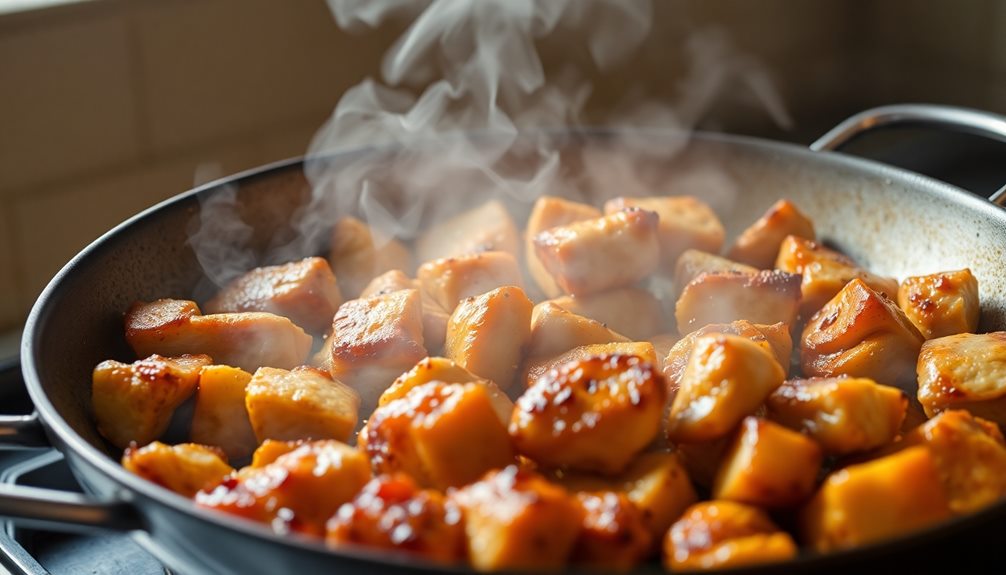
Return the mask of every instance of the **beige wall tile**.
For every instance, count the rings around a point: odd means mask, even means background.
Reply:
[[[13,189],[102,167],[131,158],[136,154],[133,99],[129,76],[127,34],[122,16],[98,16],[61,20],[18,28],[5,27],[0,34],[0,193]]]
[[[0,203],[0,332],[14,327],[22,322],[24,318],[19,291],[16,282],[17,275],[14,266],[14,254],[15,246],[12,231],[9,226],[11,213],[7,208],[6,204]]]

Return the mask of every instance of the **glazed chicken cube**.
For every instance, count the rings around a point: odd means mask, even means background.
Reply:
[[[173,359],[151,354],[148,358],[127,364],[112,360],[104,361],[95,367],[92,377],[92,404],[99,432],[115,446],[124,449],[132,442],[142,445],[148,444],[164,434],[176,409],[196,391],[200,369],[212,362],[206,355],[184,355]]]
[[[796,318],[800,302],[800,276],[780,271],[762,271],[752,274],[733,272],[722,272],[704,273],[686,285],[675,305],[675,314],[679,332],[685,334],[710,324],[727,323],[737,320],[744,320],[761,324],[772,324],[781,322],[791,326]]]
[[[219,365],[205,366],[200,373],[195,407],[192,420],[190,437],[192,442],[219,447],[232,461],[247,458],[255,450],[259,443],[252,427],[245,402],[247,385],[251,381],[252,375],[238,368]]]
[[[317,334],[324,333],[331,325],[331,320],[343,300],[339,287],[327,261],[317,256],[281,265],[256,268],[230,282],[204,306],[209,314],[236,312],[267,312],[286,317],[309,332]]]
[[[634,287],[627,287],[585,296],[563,296],[549,301],[567,311],[599,322],[615,332],[635,341],[644,340],[656,334],[666,330],[663,308],[659,300],[647,290]]]
[[[783,561],[796,556],[797,548],[791,537],[776,526],[761,509],[743,504],[729,501],[709,501],[698,503],[689,508],[667,533],[664,542],[664,566],[673,571],[715,570]]]
[[[979,292],[977,280],[968,268],[960,270],[906,278],[900,286],[897,297],[899,305],[919,331],[928,339],[963,333],[974,333],[978,328],[980,312]]]
[[[333,226],[329,256],[329,261],[337,279],[343,295],[350,298],[358,297],[367,284],[374,278],[389,270],[397,269],[409,271],[413,270],[412,257],[408,248],[397,240],[382,233],[356,218],[347,216],[342,218]]]
[[[635,456],[653,440],[660,430],[666,394],[665,384],[654,365],[636,356],[615,354],[594,356],[569,362],[544,374],[520,396],[516,403],[509,427],[510,436],[518,452],[547,467],[577,469],[612,474],[620,473]]]
[[[727,324],[711,324],[689,333],[674,344],[663,360],[663,372],[670,391],[673,392],[677,390],[689,358],[694,348],[696,338],[703,335],[718,333],[736,335],[746,338],[771,352],[773,356],[785,370],[789,367],[792,350],[792,342],[788,326],[782,322],[770,325],[752,323],[746,320],[738,320]]]
[[[816,236],[812,221],[787,199],[780,199],[768,209],[766,213],[741,233],[727,253],[728,258],[762,269],[768,269],[772,267],[779,253],[781,245],[788,235],[814,241]]]
[[[582,513],[580,507],[562,488],[552,484],[532,472],[511,465],[502,470],[490,472],[480,480],[452,494],[450,498],[461,507],[464,518],[468,556],[474,568],[481,571],[554,570],[561,568],[567,563],[581,529]]]
[[[380,476],[370,481],[351,502],[343,504],[328,522],[326,542],[337,549],[341,544],[364,545],[370,548],[394,550],[442,563],[456,562],[465,558],[465,537],[459,509],[439,492],[420,489],[406,474]]]
[[[192,497],[198,492],[205,489],[212,489],[234,471],[220,452],[212,447],[192,443],[188,443],[171,446],[155,441],[141,448],[133,447],[128,448],[122,458],[122,464],[125,469],[141,477],[186,497]]]
[[[566,294],[586,295],[635,284],[651,274],[659,262],[659,245],[657,233],[658,218],[655,213],[639,209],[628,209],[602,217],[551,228],[537,234],[534,239],[536,254],[543,266]]]
[[[531,332],[527,355],[531,358],[551,358],[577,347],[585,345],[628,341],[625,337],[616,333],[599,322],[567,311],[554,303],[546,301],[537,305],[533,309],[531,319]]]
[[[940,481],[934,459],[927,448],[915,447],[865,463],[846,467],[829,475],[813,498],[801,512],[801,538],[819,552],[847,548],[900,536],[921,529],[948,518],[950,513],[945,492]]]
[[[577,493],[574,499],[581,509],[583,519],[581,529],[573,548],[572,562],[594,569],[626,572],[641,563],[650,551],[653,537],[647,528],[643,514],[624,494],[612,492],[595,493]]]
[[[495,383],[477,376],[451,360],[441,357],[427,357],[420,361],[412,369],[398,377],[386,391],[380,396],[378,405],[382,406],[394,400],[402,398],[412,389],[431,382],[454,383],[475,383],[484,387],[500,420],[504,425],[508,426],[513,408],[513,402]]]
[[[672,404],[667,426],[667,434],[670,441],[690,443],[706,441],[727,435],[745,416],[754,412],[771,392],[783,382],[785,373],[772,354],[763,347],[743,337],[726,334],[708,334],[696,338],[693,350],[681,379],[680,386]]]
[[[907,391],[913,391],[915,379],[914,367],[924,338],[894,302],[869,287],[863,280],[854,279],[812,317],[804,329],[801,339],[801,365],[805,376],[833,377],[841,375],[869,378],[884,385],[901,386]]]
[[[363,414],[369,413],[377,403],[380,394],[401,374],[427,355],[424,345],[423,308],[419,290],[408,289],[362,299],[350,300],[340,307],[333,321],[333,337],[330,345],[331,359],[330,371],[332,378],[347,384],[360,394]]]
[[[746,274],[756,274],[759,269],[749,265],[733,261],[724,257],[693,249],[689,249],[682,253],[677,260],[674,270],[674,295],[679,296],[687,285],[704,273],[735,272]]]
[[[889,444],[898,434],[906,414],[908,399],[900,389],[878,384],[869,378],[818,378],[789,380],[774,391],[767,401],[769,418],[813,439],[830,455],[843,455],[871,450]]]
[[[705,203],[691,196],[664,197],[660,196],[635,198],[620,197],[608,201],[605,205],[605,214],[613,214],[631,207],[654,212],[659,216],[658,234],[660,247],[660,266],[667,274],[672,272],[680,255],[688,249],[696,249],[712,253],[718,253],[723,245],[725,234],[724,228],[713,210]]]
[[[530,327],[533,304],[519,287],[505,286],[461,302],[450,317],[445,347],[446,355],[459,365],[481,377],[492,381],[506,392],[513,387],[515,376],[522,360],[523,352],[530,337]]]
[[[343,383],[330,379],[326,373],[312,367],[300,367],[290,371],[273,368],[261,368],[255,372],[246,389],[246,405],[252,427],[259,442],[267,440],[335,439],[346,442],[357,424],[360,401],[359,395],[351,388]]]
[[[521,379],[524,388],[534,385],[537,380],[552,370],[556,369],[570,362],[584,360],[594,356],[607,355],[628,355],[638,357],[656,367],[657,362],[653,345],[649,342],[618,342],[602,344],[591,344],[577,347],[557,356],[549,358],[530,358],[526,363]]]
[[[859,279],[876,291],[884,294],[889,298],[895,298],[898,291],[898,283],[895,279],[875,275],[857,266],[854,261],[840,253],[827,248],[812,240],[788,235],[780,247],[775,266],[778,270],[801,275],[802,279],[801,287],[802,297],[800,306],[801,316],[807,318],[816,312],[839,292],[853,279]]]
[[[261,467],[246,467],[214,488],[197,493],[195,499],[198,505],[251,519],[268,525],[280,535],[294,531],[324,537],[326,523],[342,504],[348,502],[366,485],[370,478],[369,464],[365,455],[356,449],[334,440],[322,440],[304,444]]]
[[[203,315],[193,301],[163,299],[148,303],[136,303],[127,312],[125,320],[127,341],[139,358],[154,354],[173,356],[188,354],[207,354],[218,364],[234,366],[249,371],[265,366],[288,369],[304,363],[311,349],[312,337],[285,317],[263,312],[250,312]]]
[[[279,440],[265,439],[258,447],[253,454],[250,467],[263,467],[275,461],[281,456],[311,442],[304,440],[285,441]]]
[[[484,293],[503,286],[521,286],[522,282],[519,266],[514,256],[506,252],[496,251],[489,251],[429,261],[421,265],[418,270],[418,278],[421,289],[432,297],[444,310],[453,311],[461,300]]]
[[[486,388],[476,383],[454,384],[433,382],[413,388],[401,398],[393,400],[377,408],[359,434],[358,445],[370,458],[375,474],[404,472],[416,480],[419,485],[443,490],[473,482],[490,469],[503,467],[513,462],[514,457],[505,426],[498,417]]]
[[[712,491],[713,498],[731,500],[767,508],[791,507],[806,499],[813,493],[823,456],[821,447],[812,439],[774,423],[749,416],[743,420],[736,434],[726,451],[715,479]]]
[[[927,415],[931,417],[947,409],[965,409],[973,414],[1006,425],[1006,332],[993,332],[984,334],[959,334],[929,340],[922,345],[917,364],[918,398]]]
[[[519,253],[519,232],[506,207],[499,200],[491,200],[476,208],[469,210],[442,222],[428,229],[416,241],[417,260],[423,262],[469,254],[490,251],[503,251],[517,257]]]
[[[593,206],[552,196],[542,196],[535,203],[528,218],[525,233],[525,261],[530,276],[541,291],[546,297],[553,298],[560,296],[562,291],[538,258],[533,238],[541,232],[551,228],[602,217],[601,211]]]

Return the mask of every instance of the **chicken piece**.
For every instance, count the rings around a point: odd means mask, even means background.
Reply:
[[[405,472],[415,479],[419,485],[443,490],[472,482],[491,469],[503,467],[515,461],[506,428],[497,415],[486,388],[476,383],[452,384],[433,382],[413,388],[401,398],[393,400],[377,408],[359,435],[358,445],[369,455],[375,474]]]
[[[804,376],[830,377],[844,375],[869,378],[884,385],[900,386],[907,391],[913,391],[915,380],[914,367],[924,338],[893,301],[875,291],[860,279],[854,279],[812,317],[804,329],[801,339],[801,364]]]
[[[423,262],[469,254],[490,251],[504,251],[518,258],[520,240],[518,230],[506,207],[499,200],[491,200],[476,208],[472,209],[432,226],[419,237],[416,242],[417,260]]]
[[[375,278],[367,286],[360,295],[360,299],[390,294],[397,291],[409,289],[420,289],[420,299],[422,303],[423,344],[431,354],[439,352],[443,346],[446,335],[446,328],[450,314],[446,311],[427,293],[421,289],[418,280],[411,279],[399,270],[391,270]]]
[[[411,278],[402,271],[398,269],[393,269],[375,277],[369,282],[359,294],[359,298],[366,298],[389,294],[398,291],[408,289],[419,289],[417,282]]]
[[[705,203],[692,196],[678,196],[674,197],[657,196],[653,197],[630,198],[622,197],[609,200],[604,206],[606,215],[633,208],[653,211],[659,216],[658,235],[659,239],[661,268],[667,273],[672,272],[680,254],[689,249],[696,249],[712,253],[718,253],[723,245],[725,234],[724,228],[713,210]]]
[[[516,402],[509,426],[510,436],[518,452],[548,467],[577,469],[612,474],[621,473],[635,455],[648,445],[659,432],[666,395],[665,384],[653,364],[636,356],[620,354],[605,354],[572,361],[546,373],[525,391]]]
[[[735,272],[745,274],[756,274],[760,269],[713,254],[693,249],[689,249],[682,253],[677,260],[674,270],[673,292],[676,297],[680,295],[688,284],[704,273]]]
[[[421,265],[418,270],[418,277],[420,288],[445,310],[453,311],[461,300],[484,293],[503,286],[521,286],[522,282],[520,270],[516,259],[510,253],[499,251],[489,251],[479,253],[467,254],[430,261]]]
[[[639,209],[628,209],[599,218],[581,221],[548,229],[537,234],[534,238],[536,254],[543,266],[566,294],[586,295],[635,284],[651,274],[659,262],[658,218],[655,213]]]
[[[186,497],[192,497],[201,490],[213,488],[234,471],[220,451],[211,447],[192,443],[188,443],[171,446],[155,441],[141,448],[133,446],[127,448],[122,459],[122,464],[125,469],[141,477]]]
[[[557,480],[571,492],[584,492],[597,493],[612,492],[625,495],[642,514],[642,519],[654,540],[661,538],[673,522],[679,518],[686,508],[696,502],[698,498],[687,473],[683,467],[680,456],[676,453],[658,452],[647,452],[636,457],[622,473],[614,476],[603,476],[578,472],[564,472]]]
[[[372,279],[390,270],[404,270],[409,274],[413,268],[412,256],[407,247],[397,240],[382,233],[356,218],[348,216],[342,218],[333,226],[329,256],[329,261],[337,279],[342,294],[349,298],[357,298]]]
[[[895,439],[905,418],[909,399],[900,389],[879,384],[867,378],[843,378],[818,378],[789,380],[774,391],[767,401],[769,417],[774,421],[808,436],[820,444],[828,455],[846,455],[882,447]]]
[[[582,526],[572,551],[572,562],[588,568],[609,571],[627,572],[644,560],[651,548],[653,538],[645,523],[643,513],[623,494],[612,492],[596,493],[579,493],[574,497],[582,512]]]
[[[994,503],[1006,496],[1006,443],[997,425],[960,410],[950,410],[942,413],[905,435],[898,447],[924,446],[928,447],[948,497],[950,509],[957,514],[973,513]]]
[[[657,360],[656,364],[658,368],[663,374],[664,360],[673,348],[682,338],[676,333],[662,333],[649,337],[648,341],[654,346],[654,350]]]
[[[740,234],[726,254],[728,258],[762,269],[768,269],[772,267],[779,253],[782,242],[789,236],[801,238],[811,241],[816,239],[813,222],[791,202],[785,199],[779,199],[766,213]]]
[[[857,266],[851,259],[812,240],[789,235],[781,244],[775,266],[777,270],[802,275],[800,311],[802,317],[807,318],[816,312],[837,294],[853,279],[860,279],[868,286],[892,299],[896,297],[898,290],[898,284],[896,279],[875,275]]]
[[[241,460],[251,455],[259,443],[252,428],[245,402],[246,388],[253,375],[238,368],[220,365],[211,365],[203,368],[199,376],[195,407],[192,419],[190,437],[194,443],[217,446],[232,460]]]
[[[344,504],[349,501],[366,485],[370,478],[368,461],[360,451],[334,440],[321,440],[304,444],[261,467],[246,467],[214,488],[198,492],[194,498],[198,505],[251,519],[268,525],[280,535],[295,531],[324,537],[326,521]]]
[[[921,447],[915,447],[865,463],[846,467],[829,475],[815,496],[802,511],[800,521],[802,539],[819,552],[848,548],[904,535],[931,525],[949,517],[950,513],[944,489],[940,482],[937,469],[930,451]]]
[[[209,314],[237,312],[267,312],[286,317],[309,332],[317,334],[324,333],[331,325],[332,318],[343,300],[338,284],[327,261],[319,257],[312,257],[280,265],[255,268],[230,282],[204,306]]]
[[[344,544],[367,546],[372,549],[389,549],[441,563],[449,563],[463,560],[465,556],[465,539],[460,510],[440,493],[432,490],[422,490],[406,475],[381,476],[371,480],[351,502],[342,505],[328,522],[326,541],[330,546],[337,547]]]
[[[573,348],[585,345],[629,341],[625,337],[611,330],[599,322],[567,311],[554,303],[546,301],[534,306],[531,318],[531,331],[527,354],[531,358],[550,358],[568,351]]]
[[[656,334],[666,330],[663,308],[659,300],[648,291],[640,288],[628,287],[586,296],[562,296],[548,301],[569,312],[598,321],[610,329],[634,341],[644,340]]]
[[[360,401],[359,396],[353,389],[341,382],[331,380],[326,373],[315,368],[302,367],[289,371],[272,368],[261,368],[255,372],[246,389],[246,405],[252,427],[259,442],[269,439],[277,440],[326,439],[348,440],[357,423]]]
[[[713,498],[731,500],[767,508],[779,508],[793,506],[807,499],[814,491],[823,456],[821,447],[812,439],[774,423],[750,416],[745,418],[728,448],[715,478],[712,492]]]
[[[442,357],[427,357],[420,361],[413,368],[396,379],[392,384],[379,398],[378,405],[383,406],[394,400],[402,398],[414,388],[431,382],[454,383],[475,383],[484,387],[492,403],[494,410],[504,425],[508,425],[514,405],[511,399],[493,382],[479,377],[450,360]]]
[[[729,272],[703,273],[685,287],[675,305],[675,314],[679,332],[685,334],[710,324],[727,323],[738,320],[746,320],[753,323],[772,324],[781,322],[791,326],[796,318],[800,302],[800,276],[778,271],[763,271],[753,274]]]
[[[603,344],[591,344],[574,348],[560,355],[550,358],[530,358],[526,364],[521,380],[525,388],[530,387],[540,378],[552,370],[557,369],[568,362],[584,360],[595,356],[606,355],[628,355],[638,357],[654,366],[658,364],[652,343],[645,342],[618,342]]]
[[[898,304],[907,316],[927,340],[962,333],[974,333],[978,328],[980,312],[979,292],[977,280],[968,268],[960,270],[906,278],[900,285],[897,296]]]
[[[797,556],[797,548],[791,537],[776,526],[761,509],[743,504],[729,501],[708,501],[695,504],[668,531],[664,540],[664,566],[672,571],[715,570],[783,561]]]
[[[702,487],[711,491],[716,474],[720,467],[727,449],[730,444],[731,436],[727,435],[710,441],[694,443],[682,443],[674,446],[675,452],[678,456],[682,465],[693,482]]]
[[[151,354],[148,358],[127,364],[112,360],[104,361],[95,367],[92,377],[92,404],[99,433],[120,449],[124,449],[132,442],[142,445],[148,444],[164,434],[176,409],[196,391],[201,367],[211,363],[210,357],[203,355],[184,355],[173,359]]]
[[[366,415],[374,408],[381,393],[401,374],[427,355],[427,351],[424,347],[423,308],[419,291],[415,289],[407,289],[363,299],[350,300],[340,307],[333,321],[333,337],[330,348],[332,357],[330,372],[333,379],[344,382],[357,391],[361,398],[361,408]]]
[[[708,441],[726,435],[747,415],[751,414],[785,379],[785,372],[770,352],[763,347],[743,337],[726,334],[709,334],[696,337],[693,351],[680,381],[680,386],[672,404],[667,425],[667,434],[670,441],[687,443]]]
[[[468,556],[474,568],[481,571],[555,570],[564,566],[568,560],[581,529],[582,513],[580,506],[561,488],[550,483],[535,473],[511,465],[502,470],[490,472],[480,480],[448,496],[461,507],[464,518]]]
[[[445,346],[446,355],[459,365],[475,374],[492,381],[506,392],[513,387],[516,372],[521,364],[523,352],[530,338],[530,327],[533,304],[519,287],[505,286],[475,297],[464,300],[457,306],[450,318]]]
[[[770,325],[752,323],[746,320],[739,320],[726,324],[715,324],[707,325],[686,335],[677,342],[665,356],[663,362],[663,373],[672,394],[677,390],[697,337],[709,334],[718,333],[736,335],[746,338],[771,352],[773,356],[785,370],[789,367],[792,350],[792,342],[788,326],[782,322]]]
[[[1006,332],[1001,331],[983,334],[957,334],[929,340],[922,344],[917,364],[918,398],[929,418],[947,409],[964,409],[975,415],[1006,425]]]
[[[163,299],[148,303],[138,302],[128,310],[125,320],[127,341],[139,358],[151,355],[176,356],[187,354],[207,354],[218,364],[234,366],[251,372],[259,367],[266,366],[288,369],[304,363],[311,349],[312,337],[287,318],[264,312],[250,312],[203,315],[193,301]]]
[[[534,282],[547,297],[554,298],[561,295],[562,291],[538,258],[533,238],[541,232],[552,228],[586,220],[602,217],[601,211],[594,206],[553,196],[541,196],[535,203],[528,218],[525,233],[525,262],[529,273]]]
[[[288,441],[267,439],[254,451],[250,467],[263,467],[273,462],[281,456],[311,442],[303,440]]]

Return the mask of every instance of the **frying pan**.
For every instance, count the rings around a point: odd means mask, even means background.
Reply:
[[[253,244],[290,233],[290,221],[309,196],[303,160],[291,160],[237,175],[179,195],[130,219],[91,244],[64,267],[41,294],[28,319],[22,345],[22,364],[26,384],[37,411],[33,416],[0,418],[0,443],[27,446],[49,444],[61,451],[87,495],[9,486],[0,489],[0,516],[53,528],[126,530],[171,570],[181,573],[379,572],[445,571],[399,554],[356,548],[327,549],[315,539],[274,535],[266,526],[197,507],[191,501],[123,470],[114,451],[98,435],[90,411],[90,375],[94,365],[107,358],[130,359],[123,335],[122,312],[135,300],[189,296],[205,279],[188,240],[189,227],[207,198],[234,189],[243,219],[254,226]],[[657,179],[668,186],[650,193],[701,193],[703,179],[692,176],[712,173],[735,188],[732,200],[721,206],[727,231],[735,234],[779,197],[789,197],[814,219],[820,236],[873,271],[897,277],[969,266],[980,281],[983,331],[1006,329],[1006,209],[959,189],[910,172],[829,151],[865,130],[887,125],[915,123],[967,131],[1006,141],[1006,119],[977,111],[922,105],[901,105],[869,110],[849,119],[808,148],[730,135],[648,133],[652,145],[684,146],[672,161],[656,161]],[[842,571],[860,564],[874,568],[907,552],[923,557],[940,542],[1006,524],[1006,502],[905,538],[825,556],[806,554],[789,563],[745,571],[802,572]],[[614,129],[570,133],[563,146],[566,153],[587,146],[609,147],[603,158],[618,158],[622,132]],[[387,153],[379,148],[343,152],[328,159],[333,169],[364,155]],[[654,563],[640,571],[663,572]],[[1001,203],[1006,197],[1001,190],[993,198]]]

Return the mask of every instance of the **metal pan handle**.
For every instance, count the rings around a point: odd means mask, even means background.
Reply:
[[[0,485],[0,517],[10,518],[19,524],[31,525],[61,531],[81,531],[90,532],[96,530],[128,531],[144,529],[143,519],[134,506],[124,501],[104,501],[96,500],[84,494],[14,485]]]
[[[0,447],[6,446],[27,447],[50,447],[37,413],[15,416],[7,415],[0,415]]]
[[[869,109],[850,117],[822,136],[810,145],[811,149],[817,151],[836,150],[859,135],[878,128],[911,125],[946,129],[978,135],[1006,143],[1006,117],[982,111],[950,106],[926,104],[900,104]],[[989,201],[997,205],[1006,207],[1006,185],[989,197]]]

